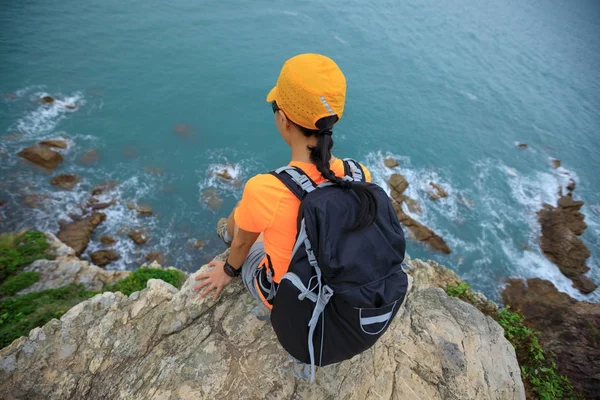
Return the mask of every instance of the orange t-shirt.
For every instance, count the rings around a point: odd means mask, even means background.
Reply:
[[[243,230],[257,233],[264,232],[264,242],[265,252],[269,255],[275,272],[273,277],[274,281],[278,283],[283,275],[287,272],[297,232],[297,218],[300,202],[290,190],[278,179],[270,174],[259,174],[250,179],[245,186],[242,198],[235,212],[235,222]],[[325,180],[314,164],[294,161],[288,165],[299,167],[317,184],[324,182]],[[344,167],[342,159],[335,159],[331,165],[331,169],[337,177],[344,177]],[[367,181],[371,182],[371,174],[365,167],[361,165]]]

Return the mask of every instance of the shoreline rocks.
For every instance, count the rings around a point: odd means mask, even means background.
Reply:
[[[117,251],[113,250],[99,250],[90,254],[90,257],[93,263],[98,266],[101,267],[105,266],[111,263],[111,262],[119,260],[121,257]]]
[[[76,175],[68,174],[61,174],[63,175],[58,175],[52,178],[50,182],[53,185],[65,190],[72,190],[77,184],[81,180]]]
[[[406,203],[410,211],[418,214],[422,211],[420,205],[417,201],[406,196],[403,194],[409,185],[405,178],[400,174],[396,173],[391,176],[389,182],[391,192],[391,196],[394,201],[392,205],[402,225],[409,229],[414,239],[427,245],[431,248],[444,254],[450,254],[451,250],[443,239],[430,229],[412,218],[402,210],[402,204]]]
[[[429,186],[432,188],[427,190],[428,195],[431,200],[435,201],[441,199],[439,198],[444,198],[448,197],[448,193],[447,192],[444,188],[437,184],[433,182],[429,182]]]
[[[256,305],[238,279],[227,286],[216,304],[210,297],[201,299],[192,289],[196,284],[194,273],[179,290],[160,280],[149,280],[146,289],[128,296],[117,293],[103,293],[74,307],[59,320],[53,320],[0,351],[0,389],[9,397],[56,399],[71,398],[104,399],[147,398],[175,399],[188,398],[291,398],[314,399],[330,398],[361,399],[373,397],[408,399],[417,398],[444,399],[526,399],[513,346],[504,338],[502,327],[471,305],[449,296],[435,285],[435,269],[424,263],[412,262],[413,287],[388,330],[373,348],[347,361],[318,369],[314,385],[293,376],[293,363],[279,345],[270,325],[257,320],[251,312]]]
[[[128,271],[107,271],[80,259],[76,255],[75,250],[63,243],[55,236],[49,233],[45,233],[48,242],[50,246],[50,252],[57,257],[53,260],[38,260],[23,269],[25,272],[34,271],[40,274],[39,280],[34,284],[18,293],[18,295],[49,289],[53,289],[74,283],[80,283],[84,285],[87,290],[100,291],[107,285],[127,277],[131,273]]]
[[[40,146],[32,146],[24,149],[17,155],[39,166],[48,170],[55,169],[58,165],[62,163],[63,159],[62,155],[59,153],[46,147]]]
[[[75,254],[78,256],[86,249],[91,236],[96,227],[106,219],[106,215],[102,213],[95,213],[81,220],[69,223],[62,226],[57,234],[58,239],[75,250]]]
[[[132,230],[128,235],[129,238],[133,241],[134,241],[136,245],[142,245],[146,243],[150,238],[150,235],[149,235],[145,232],[141,230]]]
[[[579,210],[584,205],[584,201],[573,200],[571,192],[559,199],[556,207],[545,203],[538,213],[538,219],[541,226],[540,246],[546,257],[556,265],[564,275],[573,281],[573,286],[585,294],[593,292],[598,286],[585,274],[590,270],[585,261],[591,256],[591,252],[578,236],[586,230],[587,226],[584,221],[584,216]]]
[[[384,165],[388,168],[395,168],[395,167],[399,166],[399,164],[397,160],[393,158],[385,158],[384,161]]]
[[[536,278],[525,281],[514,279],[509,280],[507,285],[502,294],[503,301],[513,309],[519,311],[525,318],[525,323],[530,327],[540,331],[544,348],[555,353],[558,367],[560,372],[568,377],[576,389],[585,395],[585,398],[596,398],[599,392],[600,384],[600,304],[577,301],[566,294],[558,291],[551,282]]]

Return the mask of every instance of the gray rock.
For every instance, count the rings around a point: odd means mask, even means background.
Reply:
[[[131,273],[127,271],[107,271],[80,259],[75,256],[75,251],[71,248],[63,243],[50,233],[46,233],[47,240],[50,246],[50,250],[55,256],[55,260],[38,260],[23,269],[26,271],[35,271],[40,274],[40,278],[37,282],[18,293],[20,295],[32,292],[56,288],[73,283],[82,283],[89,290],[100,291],[108,284],[115,282],[124,278]]]
[[[313,385],[293,377],[291,360],[280,347],[269,323],[260,322],[251,314],[255,304],[238,280],[227,287],[216,304],[210,298],[200,299],[192,290],[196,282],[193,274],[180,290],[160,280],[149,280],[146,289],[128,297],[118,293],[103,293],[74,307],[59,320],[53,320],[0,351],[0,389],[8,398],[165,399],[239,398],[316,399],[329,398],[362,399],[366,398],[423,399],[526,399],[513,346],[503,337],[502,327],[470,305],[447,295],[427,280],[437,272],[426,263],[412,263],[415,280],[413,289],[388,331],[372,349],[345,362],[318,369],[316,381]],[[421,267],[428,271],[416,273]]]

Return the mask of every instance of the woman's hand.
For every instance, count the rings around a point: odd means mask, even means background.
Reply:
[[[214,267],[212,270],[198,274],[195,279],[197,281],[202,281],[192,289],[196,292],[204,288],[205,289],[200,295],[202,298],[209,294],[214,288],[215,293],[213,298],[215,302],[225,286],[226,286],[234,279],[227,275],[224,270],[224,266],[225,262],[214,259],[208,265]]]

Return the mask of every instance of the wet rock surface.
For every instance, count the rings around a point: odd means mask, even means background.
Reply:
[[[440,198],[444,198],[448,197],[448,194],[444,188],[437,184],[433,182],[429,182],[430,187],[427,192],[430,199],[436,201],[434,200],[439,200]]]
[[[55,169],[63,160],[61,154],[55,151],[43,146],[36,146],[27,148],[18,153],[19,156],[43,168],[50,170]]]
[[[404,177],[400,174],[393,174],[390,178],[389,183],[391,190],[391,196],[394,201],[392,205],[402,225],[408,228],[414,239],[425,244],[435,250],[445,254],[450,254],[451,252],[444,239],[431,230],[408,215],[402,209],[402,204],[406,203],[410,211],[420,215],[421,209],[421,205],[415,200],[404,195],[405,190],[408,188],[408,183]]]
[[[114,250],[100,250],[91,253],[90,256],[91,259],[94,264],[101,267],[110,264],[111,262],[119,260],[121,258],[119,253]]]
[[[157,252],[151,252],[146,255],[145,260],[149,262],[156,262],[159,264],[164,265],[166,261],[166,259],[165,255],[161,252],[155,251]]]
[[[65,190],[72,190],[77,184],[81,180],[76,175],[68,174],[62,174],[64,175],[59,175],[52,178],[50,182],[53,185]]]
[[[498,324],[471,305],[446,295],[444,291],[434,286],[435,269],[423,262],[413,268],[414,286],[388,330],[373,348],[350,360],[316,370],[316,383],[312,384],[292,376],[293,364],[278,343],[269,323],[259,322],[252,314],[255,304],[239,280],[227,286],[217,304],[208,298],[202,299],[192,289],[196,283],[192,275],[180,290],[160,280],[148,280],[147,288],[128,297],[118,293],[103,293],[74,307],[59,320],[53,320],[0,351],[0,390],[9,398],[80,399],[163,399],[244,398],[313,399],[337,398],[350,399],[381,398],[406,399],[525,399],[515,352]]]
[[[110,191],[114,189],[118,186],[118,182],[112,181],[107,181],[95,187],[91,192],[92,196],[96,196]]]
[[[538,219],[541,226],[540,246],[543,252],[548,259],[557,265],[561,272],[573,281],[573,286],[583,293],[590,293],[598,287],[590,278],[585,275],[590,269],[585,263],[591,254],[588,248],[578,236],[582,234],[587,227],[584,221],[584,216],[579,209],[584,205],[583,201],[574,200],[571,193],[559,199],[556,207],[546,204],[538,213]]]
[[[84,153],[79,159],[80,163],[81,163],[88,166],[92,165],[98,162],[100,157],[98,152],[96,150],[92,149]]]
[[[99,239],[102,244],[106,246],[110,246],[116,243],[116,240],[111,236],[103,235],[105,236],[101,236],[100,239]]]
[[[48,140],[40,142],[39,145],[42,146],[57,148],[63,149],[67,149],[68,145],[66,141],[65,140],[61,140],[55,139],[57,140]]]
[[[387,158],[385,159],[384,160],[384,165],[388,168],[393,168],[398,166],[399,164],[397,160],[392,158]]]
[[[223,202],[223,200],[215,189],[206,189],[202,191],[201,197],[201,201],[210,209],[215,211],[219,210]]]
[[[94,213],[94,214],[75,222],[68,223],[62,226],[57,234],[58,239],[75,250],[75,254],[78,256],[86,249],[91,236],[96,227],[106,219],[106,215],[102,213]]]
[[[540,331],[543,346],[556,354],[557,364],[560,372],[568,377],[576,389],[584,394],[585,398],[597,398],[600,393],[600,304],[577,301],[566,294],[558,291],[551,282],[539,279],[530,279],[526,281],[511,279],[502,294],[503,302],[519,312],[525,317],[525,323],[530,327]]]
[[[128,235],[128,237],[132,240],[138,245],[142,245],[146,243],[150,238],[149,234],[142,230],[132,230]]]

